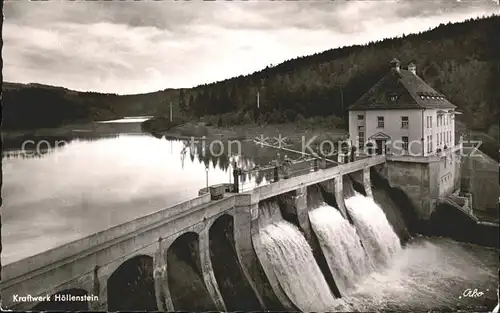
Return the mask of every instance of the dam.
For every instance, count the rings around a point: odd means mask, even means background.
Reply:
[[[396,174],[386,175],[401,167],[397,160],[390,160],[390,155],[376,155],[329,166],[322,164],[301,170],[300,175],[283,177],[246,191],[235,183],[224,186],[222,194],[204,193],[193,199],[24,259],[3,266],[1,286],[3,307],[15,310],[89,310],[232,311],[239,310],[336,311],[373,309],[376,301],[369,297],[378,290],[362,291],[380,280],[389,279],[401,288],[413,288],[418,291],[412,302],[419,303],[423,297],[433,299],[432,292],[441,289],[431,285],[421,289],[411,274],[405,279],[392,276],[391,271],[406,266],[405,259],[415,260],[415,254],[422,249],[431,249],[435,259],[442,252],[437,244],[416,240],[408,244],[411,231],[408,217],[396,209],[390,215],[387,207],[379,205],[380,191],[372,182],[377,177],[390,183],[398,180]],[[413,206],[414,220],[424,222],[436,208],[439,198],[423,203],[410,194],[406,204]],[[478,272],[464,272],[462,277],[487,283],[490,297],[494,293],[496,278],[489,270]],[[381,296],[387,309],[397,308],[397,300]],[[447,264],[447,271],[460,271],[460,265],[454,263]],[[453,246],[444,239],[435,239],[446,245]],[[435,203],[435,207],[425,207],[424,203]],[[492,249],[488,259],[497,253]],[[435,305],[451,305],[447,301]],[[459,250],[469,257],[473,254]]]
[[[49,170],[24,173],[26,178],[10,185],[8,190],[13,195],[10,213],[11,223],[17,213],[18,228],[12,227],[7,234],[21,242],[14,230],[42,246],[41,231],[26,232],[26,208],[31,204],[44,214],[58,205],[60,215],[88,213],[94,218],[83,224],[90,234],[46,249],[32,245],[22,249],[10,243],[8,263],[2,266],[1,307],[13,310],[170,311],[314,311],[320,312],[351,311],[490,311],[497,304],[498,276],[498,222],[486,223],[477,217],[473,209],[491,209],[494,195],[500,191],[487,166],[481,174],[464,153],[463,139],[456,140],[454,126],[457,107],[421,79],[413,63],[403,70],[398,59],[393,59],[389,73],[349,108],[349,153],[339,153],[336,161],[318,156],[258,167],[254,171],[234,166],[231,174],[224,163],[215,184],[209,185],[209,163],[222,165],[213,153],[189,171],[183,171],[187,145],[181,151],[181,163],[176,166],[172,140],[169,154],[164,151],[165,147],[151,138],[128,137],[91,143],[82,140],[46,160],[52,162]],[[191,179],[193,172],[206,174],[206,184],[198,196],[172,206],[160,204],[181,191],[180,185],[202,187],[199,180]],[[21,168],[37,169],[35,162],[15,168],[11,162],[9,178],[14,182]],[[63,165],[79,174],[80,181],[71,188]],[[140,210],[152,201],[156,208],[165,208],[136,218]],[[110,216],[123,218],[115,226],[98,232],[97,226],[112,222]],[[51,173],[54,178],[47,194],[43,175],[36,176],[32,173]],[[56,229],[58,215],[39,220]],[[65,226],[63,234],[73,239],[79,228]],[[18,190],[37,195],[28,202]],[[46,241],[62,243],[60,232]],[[91,148],[93,153],[82,156],[82,147]],[[167,163],[175,165],[162,173],[159,169]],[[195,159],[195,149],[189,149],[191,161]],[[81,205],[67,205],[81,198]],[[95,164],[88,167],[88,155]]]

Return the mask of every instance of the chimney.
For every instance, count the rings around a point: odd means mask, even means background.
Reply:
[[[398,59],[394,58],[390,63],[391,67],[391,69],[395,70],[399,72],[400,68],[400,61]]]
[[[409,71],[415,75],[416,75],[416,67],[414,63],[410,63],[408,66],[408,71]]]

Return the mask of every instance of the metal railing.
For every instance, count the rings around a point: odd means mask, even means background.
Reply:
[[[339,164],[327,159],[316,159],[312,158],[301,162],[291,163],[290,170],[284,170],[282,166],[271,165],[242,172],[239,181],[239,192],[245,192],[250,191],[257,187],[277,182],[280,180],[287,179],[303,175],[320,170],[334,167]],[[261,174],[261,178],[256,178]],[[276,167],[278,173],[276,174]],[[247,176],[244,178],[241,176]]]

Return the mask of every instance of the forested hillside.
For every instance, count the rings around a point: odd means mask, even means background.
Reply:
[[[131,95],[104,94],[92,92],[77,92],[60,87],[56,87],[38,84],[29,84],[3,83],[3,122],[2,126],[6,129],[25,129],[57,127],[69,122],[105,120],[127,116],[152,115],[162,115],[168,112],[167,100],[173,101],[178,99],[179,91],[172,89],[145,94]]]
[[[389,61],[395,57],[402,61],[403,68],[411,62],[417,64],[417,73],[438,91],[443,93],[464,113],[461,117],[470,128],[485,129],[498,121],[500,108],[500,17],[496,16],[454,24],[442,25],[430,31],[358,46],[339,48],[291,60],[255,73],[189,89],[176,90],[172,89],[140,95],[122,96],[75,92],[61,88],[53,88],[37,85],[4,84],[4,128],[26,128],[57,125],[74,119],[101,119],[132,115],[162,115],[168,112],[168,102],[173,101],[175,113],[195,117],[232,112],[250,113],[236,115],[254,119],[257,112],[261,119],[272,122],[283,122],[294,119],[299,114],[303,116],[330,115],[344,116],[347,107],[355,101],[388,71]],[[260,111],[256,112],[256,91],[260,92]]]
[[[240,109],[255,108],[256,92],[260,91],[261,110],[272,117],[289,117],[299,113],[306,116],[334,114],[341,117],[346,111],[346,107],[355,101],[389,71],[389,61],[395,57],[402,61],[403,68],[413,61],[417,66],[417,74],[424,78],[430,85],[447,96],[462,111],[464,120],[469,126],[477,128],[487,127],[497,121],[500,108],[500,16],[476,20],[471,20],[457,24],[442,25],[431,31],[364,45],[336,49],[289,61],[246,77],[240,77],[213,84],[199,87],[184,93],[182,99],[185,107],[199,115],[213,114]]]

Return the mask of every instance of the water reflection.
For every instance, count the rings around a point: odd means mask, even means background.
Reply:
[[[208,165],[208,185],[232,182],[233,161],[242,169],[250,170],[266,164],[276,156],[276,151],[257,147],[249,142],[242,143],[242,150],[240,155],[219,151],[212,155],[201,143],[193,144],[189,141],[158,139],[149,135],[85,132],[75,132],[53,135],[11,137],[4,141],[3,164],[3,244],[2,259],[5,264],[32,255],[136,218],[168,207],[197,196],[200,189],[206,188],[206,169]],[[240,177],[246,186],[266,183],[265,173],[256,171]],[[33,147],[43,139],[50,144],[35,152]],[[27,140],[32,140],[34,144],[25,146],[26,150],[21,152],[21,145]],[[56,141],[65,141],[64,145],[57,145]]]

